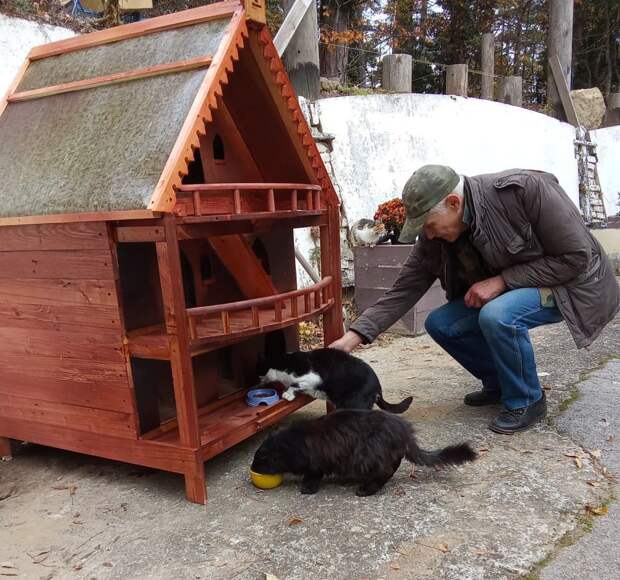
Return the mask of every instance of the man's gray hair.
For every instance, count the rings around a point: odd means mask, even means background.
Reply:
[[[445,203],[447,196],[443,199],[434,206],[433,206],[429,212],[429,214],[439,213],[443,213],[447,211],[447,207]],[[464,194],[464,180],[462,175],[459,175],[459,182],[455,187],[451,194],[455,194],[462,198]]]

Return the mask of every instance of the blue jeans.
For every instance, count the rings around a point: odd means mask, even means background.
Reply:
[[[543,397],[537,373],[535,359],[528,329],[542,325],[560,322],[563,318],[556,306],[542,307],[538,288],[521,288],[504,293],[488,303],[480,309],[467,307],[461,297],[433,311],[426,319],[425,326],[428,333],[436,342],[466,369],[483,383],[483,388],[501,390],[502,402],[508,410],[529,406]]]

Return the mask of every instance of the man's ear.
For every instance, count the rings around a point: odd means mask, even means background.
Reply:
[[[462,203],[462,199],[459,195],[454,193],[450,193],[445,199],[445,203],[446,207],[452,210],[458,211],[460,208]]]

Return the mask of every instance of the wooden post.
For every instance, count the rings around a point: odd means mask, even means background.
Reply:
[[[498,101],[507,104],[519,107],[522,107],[522,78],[519,76],[507,76],[502,79],[499,90]]]
[[[608,99],[607,106],[608,111],[612,111],[616,109],[620,109],[620,92],[615,92],[617,93],[610,93]]]
[[[494,37],[493,33],[485,33],[482,35],[481,52],[481,69],[482,73],[481,88],[481,99],[493,100],[494,96]]]
[[[566,82],[569,92],[571,87],[571,69],[573,25],[573,0],[549,0],[548,51],[549,60],[553,60],[557,56],[560,62],[561,70]],[[553,106],[554,116],[564,119],[559,91],[557,84],[553,82],[553,75],[549,69],[547,85],[547,102]]]
[[[393,92],[403,92],[408,93],[412,92],[412,56],[407,54],[394,54],[384,56],[382,60],[382,86],[386,91]]]
[[[468,88],[468,64],[457,64],[455,65],[448,65],[446,68],[446,89],[445,94],[450,95],[467,96]]]
[[[4,460],[8,460],[12,458],[11,444],[11,440],[4,437],[0,437],[0,459]]]
[[[280,54],[297,95],[305,97],[312,101],[317,100],[320,95],[320,82],[318,36],[317,11],[316,2],[303,0],[283,0],[282,4],[286,15],[297,5],[302,5],[294,10],[306,10],[298,25],[293,31],[290,38]]]
[[[180,441],[183,446],[196,450],[196,461],[187,466],[185,474],[186,494],[189,500],[201,504],[206,503],[206,495],[204,465],[200,458],[200,438],[192,362],[189,350],[189,328],[182,286],[182,274],[178,241],[176,234],[175,217],[171,213],[164,218],[166,242],[158,242],[156,246],[165,317],[166,330],[169,338],[171,367]]]

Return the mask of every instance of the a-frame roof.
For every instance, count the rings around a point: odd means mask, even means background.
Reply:
[[[326,202],[336,204],[337,198],[289,80],[266,26],[247,20],[245,7],[236,2],[227,1],[44,45],[32,50],[0,107],[0,225],[74,220],[144,218],[155,212],[171,212],[176,200],[175,188],[179,186],[208,123],[217,109],[226,86],[236,74],[249,74],[261,79],[280,118],[279,126],[289,140],[288,154],[293,151],[308,183],[321,184]],[[248,109],[252,109],[252,93],[248,90]]]

